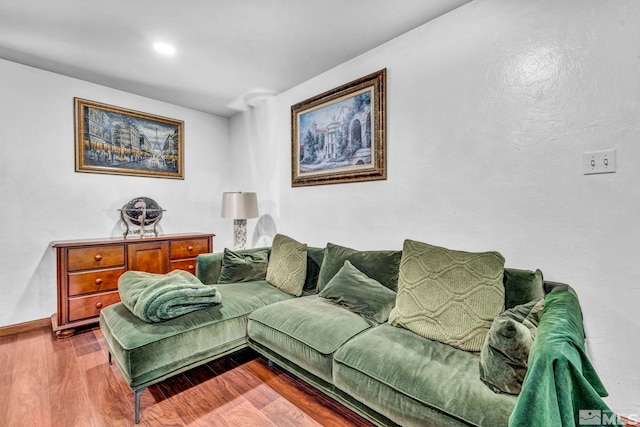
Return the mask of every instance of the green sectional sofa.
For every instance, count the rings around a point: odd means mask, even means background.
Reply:
[[[399,324],[400,307],[418,294],[407,296],[410,281],[419,278],[411,267],[406,244],[403,251],[358,251],[329,244],[324,248],[306,247],[306,264],[299,292],[283,291],[264,278],[234,283],[218,284],[226,254],[220,253],[199,255],[197,261],[197,276],[205,284],[215,285],[223,298],[219,304],[159,323],[147,323],[134,315],[121,303],[102,309],[100,324],[110,356],[135,394],[135,421],[139,420],[139,396],[144,388],[184,371],[245,347],[250,347],[271,361],[296,375],[377,425],[392,426],[516,426],[549,425],[544,420],[553,420],[555,425],[579,425],[580,410],[609,411],[601,398],[606,392],[585,354],[581,311],[575,292],[567,285],[543,281],[541,273],[506,268],[500,271],[500,311],[533,305],[535,298],[545,298],[544,309],[531,330],[533,345],[526,345],[530,367],[519,372],[527,376],[518,380],[519,395],[500,392],[481,379],[481,351],[466,351],[453,344],[426,338]],[[340,289],[334,285],[348,264],[362,273],[361,280],[371,279],[364,299],[380,290],[382,302],[390,291],[399,297],[392,313],[381,303],[372,308],[386,315],[382,318],[369,316],[371,307],[349,300],[355,293],[347,292],[345,298],[331,296],[327,289]],[[272,258],[271,247],[237,251],[238,256],[267,253]],[[462,273],[482,262],[473,257]],[[454,281],[460,282],[459,272],[452,273]],[[474,290],[466,291],[474,299],[479,292]],[[477,309],[463,301],[462,308]],[[494,327],[490,319],[483,327]],[[449,270],[444,268],[445,281]]]

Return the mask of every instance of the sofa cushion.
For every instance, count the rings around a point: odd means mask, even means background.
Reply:
[[[325,249],[324,257],[319,274],[318,283],[318,292],[322,290],[331,279],[342,267],[347,259],[359,270],[371,278],[376,280],[393,291],[397,291],[398,273],[399,264],[402,255],[402,251],[360,251],[329,243],[328,243]]]
[[[226,283],[232,283],[245,282],[265,279],[268,265],[268,252],[266,249],[254,252],[234,251],[225,248],[223,257],[221,270],[217,282],[221,284]]]
[[[490,329],[480,354],[480,377],[492,390],[516,395],[520,393],[527,370],[529,354],[544,305],[544,299],[539,299],[510,309],[495,318]]]
[[[423,338],[407,330],[384,324],[366,331],[342,346],[334,355],[334,385],[400,425],[432,425],[424,420],[424,405],[471,425],[486,426],[506,426],[516,401],[516,396],[493,393],[479,378],[479,357],[475,354],[459,350],[441,343]],[[448,425],[445,420],[432,420],[434,425]]]
[[[295,296],[301,296],[305,282],[307,266],[307,245],[299,242],[287,236],[277,234],[274,238],[267,268],[266,275],[266,279],[268,282],[282,291]]]
[[[248,335],[251,340],[291,361],[309,372],[326,381],[331,383],[332,355],[343,343],[371,326],[363,318],[316,295],[312,295],[273,304],[255,311],[249,316]]]
[[[247,345],[246,328],[248,314],[257,309],[266,305],[293,297],[278,290],[264,281],[235,284],[226,284],[216,285],[223,298],[220,304],[159,323],[150,324],[143,321],[134,315],[121,303],[108,306],[101,311],[100,324],[105,340],[126,382],[134,389],[139,388],[172,375],[207,358],[212,358],[243,347]]]
[[[509,309],[519,305],[525,304],[531,301],[540,299],[545,297],[543,275],[539,268],[535,271],[505,268],[503,281],[505,289],[505,308]]]
[[[410,240],[405,240],[400,268],[399,287],[395,306],[389,317],[390,324],[408,329],[426,338],[433,339],[467,351],[480,351],[493,319],[504,309],[504,290],[503,281],[504,259],[498,252],[472,253],[452,250]]]
[[[308,246],[307,249],[307,269],[304,287],[302,292],[317,293],[317,285],[319,276],[320,268],[323,263],[325,248],[312,247]]]
[[[387,322],[389,314],[395,303],[396,293],[382,285],[377,281],[370,278],[356,268],[347,260],[343,266],[318,295],[331,301],[355,313],[360,315],[373,325]]]

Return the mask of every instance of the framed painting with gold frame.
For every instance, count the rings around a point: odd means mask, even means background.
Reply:
[[[184,179],[184,143],[183,139],[184,125],[182,121],[118,107],[74,97],[75,117],[75,172],[83,172],[166,178]]]
[[[378,180],[386,180],[386,137],[385,132],[386,68],[291,106],[292,134],[292,187]]]

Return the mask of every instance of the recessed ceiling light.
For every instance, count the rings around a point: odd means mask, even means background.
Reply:
[[[175,52],[175,48],[172,46],[168,44],[160,42],[156,42],[153,46],[156,51],[162,54],[167,55],[173,55]]]

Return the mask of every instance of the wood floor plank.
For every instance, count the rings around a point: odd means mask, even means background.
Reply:
[[[237,394],[242,396],[250,402],[256,409],[261,409],[278,399],[280,395],[266,384],[262,383],[259,379],[252,375],[241,366],[227,372],[221,375],[229,383],[229,387],[236,391]]]
[[[182,427],[186,426],[178,414],[175,407],[172,402],[168,399],[157,385],[153,385],[144,390],[141,397],[140,424],[156,427]],[[128,419],[133,420],[133,411]],[[131,396],[131,401],[133,404],[133,396]]]
[[[219,414],[223,414],[228,411],[242,404],[247,403],[247,399],[236,391],[222,375],[217,375],[209,368],[201,367],[185,372],[185,376],[194,384],[201,388],[203,393],[207,396],[208,401],[212,406],[214,411]]]
[[[358,416],[351,411],[337,404],[317,391],[311,388],[301,387],[296,384],[297,380],[275,368],[275,369],[268,366],[267,362],[259,358],[242,365],[245,369],[270,387],[281,396],[291,402],[295,402],[297,407],[302,411],[323,425],[348,426],[372,426],[374,425]]]
[[[18,335],[0,337],[0,396],[3,396],[0,400],[0,425],[8,425],[8,413],[14,367],[15,367],[15,356],[17,339]]]
[[[263,408],[261,412],[267,416],[273,423],[280,427],[321,427],[321,425],[290,402],[283,398],[280,398]]]
[[[49,394],[49,387],[42,387],[43,379],[47,378],[47,368],[46,353],[44,341],[45,337],[41,329],[19,334],[16,344],[14,367],[7,419],[7,427],[22,426],[26,421],[35,426],[47,426],[52,424]]]
[[[86,393],[75,354],[72,341],[68,339],[58,339],[52,333],[44,340],[47,359],[49,392],[52,423],[56,426],[83,426],[92,427],[96,425],[90,405],[90,401]]]
[[[93,330],[87,330],[79,334],[74,335],[69,338],[73,346],[75,353],[77,357],[81,356],[85,354],[91,353],[102,350],[102,348],[96,337]]]
[[[263,414],[249,402],[246,402],[221,415],[226,421],[226,422],[233,426],[269,427],[278,427],[278,425],[272,422]]]
[[[90,407],[97,425],[106,427],[131,426],[133,414],[133,393],[129,397],[116,379],[107,362],[104,358],[102,352],[93,352],[77,357],[79,368],[85,391],[90,398]]]
[[[205,388],[200,385],[193,384],[186,376],[181,374],[162,382],[158,386],[172,403],[177,414],[183,422],[191,427],[201,426],[203,427],[211,425],[211,423],[202,419],[202,414],[208,414],[216,409],[213,402],[209,401],[210,393]]]

